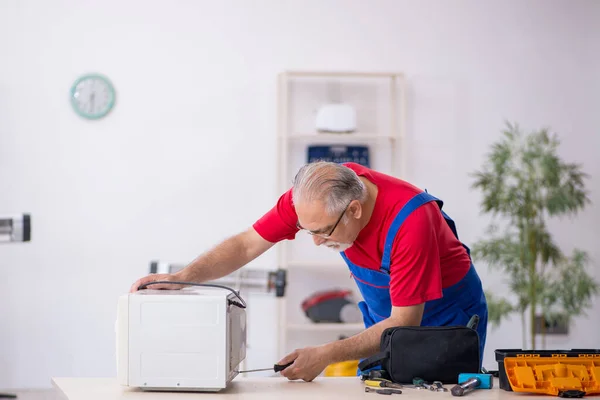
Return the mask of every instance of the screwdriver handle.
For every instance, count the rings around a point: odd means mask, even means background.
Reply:
[[[290,366],[290,365],[294,363],[292,362],[288,363],[283,365],[277,364],[274,365],[274,371],[277,372],[283,371],[285,369]]]

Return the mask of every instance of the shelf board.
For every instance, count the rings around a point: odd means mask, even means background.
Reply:
[[[362,133],[291,133],[290,135],[284,136],[293,141],[305,141],[324,142],[324,141],[340,143],[360,141],[372,141],[383,140],[392,141],[396,139],[396,136],[378,134]]]
[[[363,323],[302,323],[298,324],[288,324],[287,327],[288,330],[300,331],[321,332],[338,332],[359,331],[365,329]]]
[[[386,78],[399,77],[401,78],[405,75],[401,72],[358,71],[309,71],[293,70],[291,71],[285,71],[284,74],[290,77],[351,77],[360,78],[358,77],[367,78]]]

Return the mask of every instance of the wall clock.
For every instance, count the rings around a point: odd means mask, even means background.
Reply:
[[[107,115],[113,107],[115,102],[115,91],[111,82],[104,76],[97,74],[87,74],[79,78],[73,83],[70,93],[72,107],[76,113],[82,117],[89,119],[98,119]]]

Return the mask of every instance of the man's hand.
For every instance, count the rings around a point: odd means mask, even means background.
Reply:
[[[132,285],[130,289],[130,293],[136,292],[141,285],[151,282],[162,281],[180,281],[176,275],[172,274],[151,274],[138,280]],[[175,284],[164,284],[154,284],[147,287],[149,289],[180,289],[186,286],[185,285]]]
[[[309,347],[296,350],[285,357],[277,364],[282,365],[292,362],[294,363],[279,373],[290,380],[302,379],[307,382],[314,380],[330,363],[329,361],[327,352],[323,346],[317,347]]]

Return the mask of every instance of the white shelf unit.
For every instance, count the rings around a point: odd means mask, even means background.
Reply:
[[[288,136],[288,140],[293,141],[309,141],[317,143],[324,142],[358,142],[356,141],[365,142],[369,142],[385,140],[389,141],[393,141],[397,138],[389,135],[365,134],[358,133],[350,134],[323,133],[315,134],[309,134],[295,133]]]
[[[293,177],[299,168],[307,162],[307,147],[312,144],[319,145],[368,145],[371,168],[400,178],[404,177],[405,81],[402,73],[331,71],[286,71],[278,75],[277,173],[277,194],[281,194],[291,187]],[[319,290],[340,288],[353,290],[355,301],[360,301],[361,297],[347,267],[339,254],[315,247],[310,237],[300,232],[293,241],[282,241],[277,247],[278,266],[286,270],[288,275],[286,293],[279,303],[279,320],[278,353],[283,357],[295,348],[318,344],[337,339],[339,335],[349,336],[360,332],[364,327],[362,323],[312,323],[302,314],[301,303],[306,297]],[[315,113],[318,107],[331,101],[339,101],[354,105],[357,117],[357,130],[351,133],[319,133],[314,128]],[[336,99],[330,98],[333,91]]]

